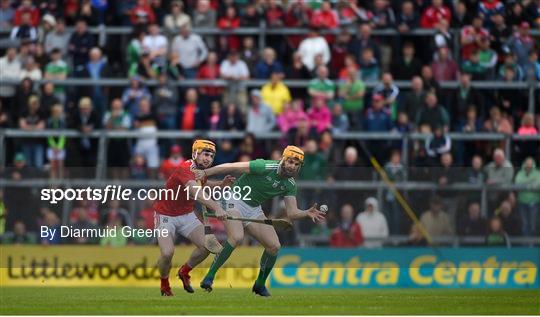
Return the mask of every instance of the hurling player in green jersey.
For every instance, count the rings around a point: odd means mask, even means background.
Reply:
[[[266,219],[261,207],[262,202],[277,196],[284,197],[287,217],[292,220],[309,217],[315,222],[323,220],[325,214],[316,208],[316,204],[307,210],[300,210],[297,206],[296,195],[297,191],[295,179],[304,161],[304,153],[299,147],[289,146],[284,150],[281,161],[265,160],[260,159],[248,162],[229,163],[216,166],[205,170],[195,171],[195,175],[199,179],[219,174],[241,173],[243,175],[233,184],[233,190],[242,194],[227,200],[227,207],[231,216],[253,219]],[[215,259],[207,274],[201,283],[201,288],[211,291],[214,278],[218,270],[226,261],[234,250],[243,240],[245,230],[265,248],[261,259],[259,275],[252,289],[254,293],[263,296],[270,296],[265,284],[276,260],[280,245],[275,229],[271,226],[259,223],[232,221],[226,221],[225,225],[228,237],[221,252]]]

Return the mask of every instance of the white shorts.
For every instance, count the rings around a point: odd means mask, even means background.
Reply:
[[[264,215],[263,211],[260,205],[255,207],[249,205],[241,200],[237,200],[231,199],[226,201],[226,211],[234,209],[240,213],[240,217],[244,218],[253,219],[259,219],[261,215],[265,216]],[[250,222],[247,221],[243,221],[243,226],[246,227]]]
[[[177,233],[178,233],[187,238],[196,227],[202,225],[201,221],[197,217],[194,212],[178,216],[169,216],[160,214],[156,212],[154,214],[154,223],[155,229],[166,229],[173,238],[174,241]]]
[[[65,158],[66,151],[63,149],[59,151],[55,152],[53,148],[48,148],[47,151],[47,158],[49,161],[56,160],[64,160]]]
[[[141,155],[145,157],[147,165],[150,168],[155,168],[159,167],[159,147],[155,144],[147,144],[139,142],[136,145],[135,150],[135,154]]]

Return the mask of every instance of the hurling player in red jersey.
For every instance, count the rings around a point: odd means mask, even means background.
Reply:
[[[168,230],[168,235],[157,237],[161,253],[158,263],[161,279],[161,295],[168,296],[173,296],[168,279],[174,252],[174,243],[177,232],[192,242],[196,247],[187,262],[179,269],[178,274],[184,285],[184,289],[190,293],[194,292],[191,286],[189,273],[191,269],[200,263],[209,255],[209,251],[205,248],[205,237],[204,226],[194,213],[195,200],[214,211],[217,217],[223,220],[227,216],[220,204],[212,200],[205,200],[202,194],[196,195],[197,191],[193,186],[231,186],[234,178],[230,176],[225,177],[221,182],[202,180],[202,184],[198,184],[192,171],[194,169],[206,169],[212,165],[216,151],[215,143],[207,140],[196,140],[192,147],[192,160],[188,160],[182,163],[166,181],[166,189],[172,189],[176,196],[158,200],[154,203],[155,217],[155,229]]]

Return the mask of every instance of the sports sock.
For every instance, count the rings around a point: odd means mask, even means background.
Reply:
[[[192,269],[193,268],[188,265],[190,264],[187,264],[187,261],[180,269],[182,274],[189,274],[189,273]]]
[[[277,257],[277,255],[273,255],[269,253],[265,250],[262,255],[260,263],[260,269],[259,274],[255,283],[256,286],[261,286],[265,285],[266,280],[268,277],[276,261]]]
[[[209,278],[214,279],[215,276],[218,270],[226,261],[228,259],[235,248],[227,241],[226,241],[221,252],[220,253],[214,260],[207,274],[206,274],[205,278]]]
[[[169,282],[169,278],[167,277],[163,278],[162,276],[161,281],[161,287],[163,288],[170,287]]]

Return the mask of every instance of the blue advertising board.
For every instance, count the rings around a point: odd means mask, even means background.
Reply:
[[[385,288],[399,287],[468,288],[540,288],[538,269],[540,265],[540,248],[514,248],[510,249],[496,248],[396,248],[371,250],[367,249],[296,248],[283,248],[270,277],[270,286],[275,287],[300,287],[349,288],[368,287]]]

